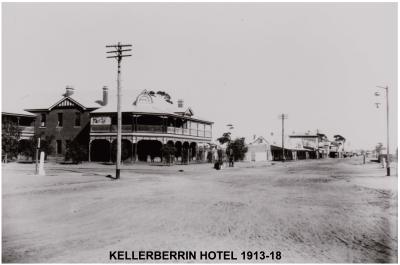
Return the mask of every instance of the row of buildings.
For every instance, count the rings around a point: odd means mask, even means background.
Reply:
[[[335,135],[334,140],[330,141],[325,134],[308,132],[304,133],[292,133],[294,134],[284,136],[284,143],[282,149],[282,141],[266,140],[263,136],[255,137],[248,145],[248,150],[245,161],[265,161],[291,160],[312,159],[325,158],[329,157],[334,158],[342,158],[345,154],[344,150],[345,138],[340,135]]]
[[[76,142],[88,152],[85,160],[109,162],[115,159],[115,149],[117,134],[117,126],[116,99],[109,97],[108,87],[104,87],[102,93],[102,100],[97,100],[80,97],[72,87],[67,87],[64,94],[53,102],[28,108],[17,113],[3,110],[2,114],[3,122],[14,122],[22,132],[19,140],[21,147],[24,141],[30,141],[34,136],[43,139],[52,139],[50,144],[54,152],[49,158],[64,157],[68,146],[72,142]],[[168,93],[143,90],[140,94],[133,98],[123,96],[121,105],[122,117],[122,144],[123,160],[128,161],[144,161],[162,159],[161,148],[165,144],[175,147],[177,159],[196,160],[205,160],[205,150],[212,139],[212,128],[213,122],[195,116],[192,108],[184,106],[183,100],[178,100],[177,104],[171,101]]]
[[[38,105],[29,107],[22,111],[16,112],[2,110],[2,123],[11,122],[17,125],[21,132],[19,140],[19,146],[27,146],[26,142],[39,137],[44,141],[48,140],[53,152],[48,158],[64,159],[68,145],[75,141],[85,152],[84,160],[91,161],[112,162],[115,158],[117,131],[116,97],[109,97],[108,87],[103,87],[101,100],[81,96],[71,87],[66,87],[65,92],[51,102],[43,102]],[[139,161],[157,161],[162,159],[162,148],[164,144],[175,147],[175,160],[188,162],[195,160],[206,161],[208,152],[216,151],[216,145],[212,143],[212,128],[213,122],[196,116],[191,108],[185,106],[183,100],[178,100],[176,104],[172,102],[168,93],[144,90],[134,97],[126,96],[122,98],[121,110],[122,114],[122,157],[124,161],[132,162]],[[332,157],[343,157],[345,139],[339,135],[335,135],[335,140],[329,141],[326,135],[319,133],[307,133],[286,135],[283,149],[280,141],[266,140],[263,136],[255,137],[248,145],[248,150],[245,160],[250,161],[287,160],[310,159]]]

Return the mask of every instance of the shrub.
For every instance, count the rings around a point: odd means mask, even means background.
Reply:
[[[72,162],[77,164],[82,162],[82,161],[86,160],[88,153],[86,147],[81,145],[78,141],[70,141],[72,142],[68,143],[66,147],[65,160],[72,160]]]
[[[124,140],[122,141],[121,142],[121,161],[124,161],[130,158],[131,154],[131,148],[129,144]],[[113,141],[112,146],[112,151],[111,149],[112,155],[112,161],[115,162],[116,162],[117,146],[117,141]]]
[[[173,158],[176,151],[176,148],[173,146],[166,144],[164,144],[161,149],[162,155],[165,160],[167,164],[171,164],[173,162]]]
[[[243,138],[237,138],[229,144],[228,149],[231,148],[233,149],[233,153],[234,159],[235,161],[242,160],[243,160],[248,150],[248,148],[245,143],[245,139]]]
[[[19,127],[13,122],[9,121],[4,121],[2,124],[2,153],[5,157],[4,159],[6,160],[11,159],[18,156],[18,141],[20,138],[21,131]]]

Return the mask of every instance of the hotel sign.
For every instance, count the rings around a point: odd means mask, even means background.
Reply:
[[[91,125],[111,125],[111,117],[104,117],[98,116],[100,117],[92,117],[91,120]]]

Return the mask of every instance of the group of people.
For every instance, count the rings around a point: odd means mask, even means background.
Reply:
[[[215,163],[214,164],[214,168],[218,170],[221,169],[221,165],[223,164],[223,154],[222,149],[218,149],[214,154],[214,159]],[[226,151],[227,158],[229,167],[234,167],[234,152],[232,148],[228,148]]]

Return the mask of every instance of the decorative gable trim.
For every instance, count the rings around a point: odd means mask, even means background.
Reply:
[[[259,144],[265,144],[270,145],[270,143],[262,136],[257,137],[254,141],[253,139],[253,142],[251,143],[252,145]]]
[[[184,115],[193,116],[194,114],[191,108],[189,108],[185,111]]]
[[[76,106],[82,108],[84,110],[86,110],[86,108],[82,105],[76,101],[69,97],[65,97],[63,98],[54,104],[50,107],[48,109],[50,112],[53,108],[58,107],[74,107]]]

